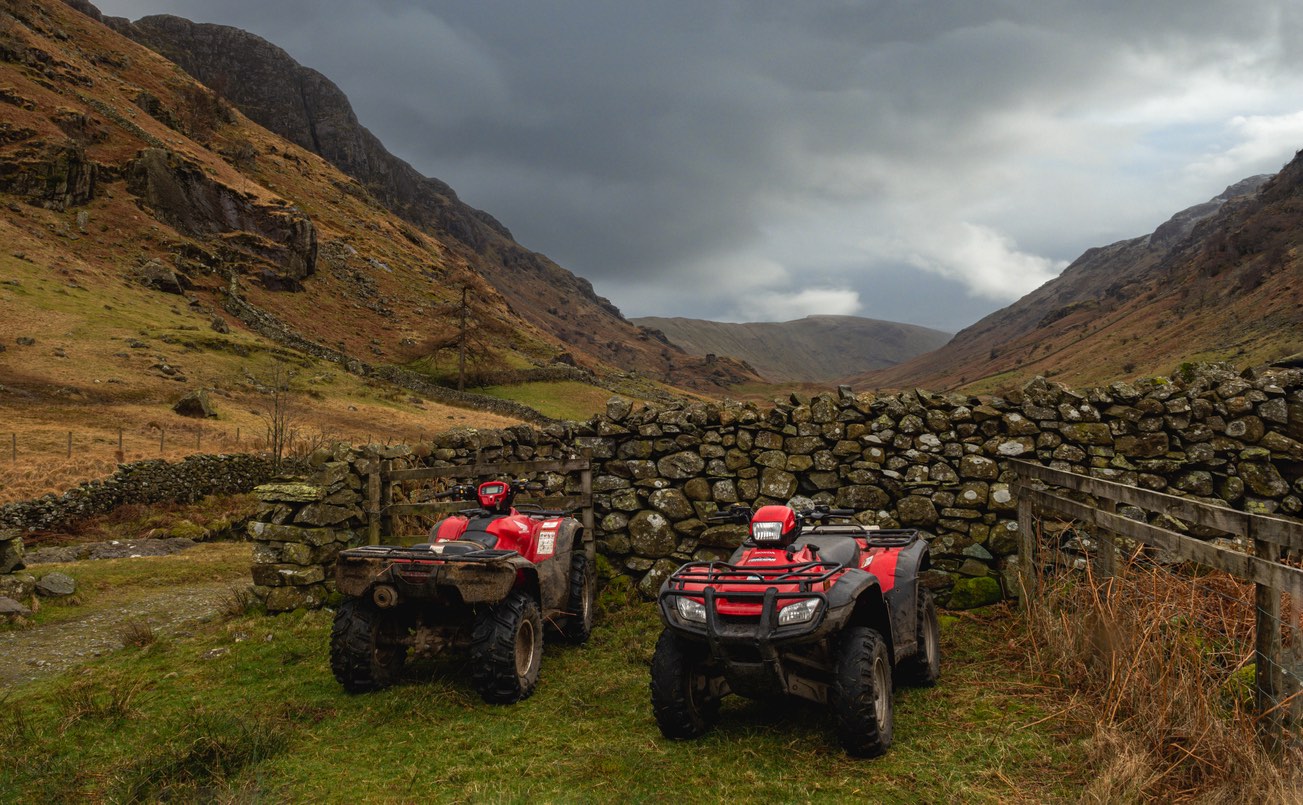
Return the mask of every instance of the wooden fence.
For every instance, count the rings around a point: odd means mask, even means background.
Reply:
[[[405,482],[444,479],[484,479],[502,476],[517,477],[549,472],[563,474],[579,472],[581,488],[579,495],[519,499],[518,503],[531,502],[550,508],[565,510],[580,509],[587,540],[596,538],[592,494],[591,452],[585,449],[581,458],[516,462],[476,463],[468,465],[407,469],[394,469],[391,461],[379,461],[367,477],[367,516],[369,544],[378,545],[382,536],[393,536],[393,517],[406,514],[437,515],[467,506],[465,501],[393,502],[393,486]]]
[[[1267,733],[1274,740],[1284,732],[1289,715],[1286,675],[1299,685],[1298,670],[1286,668],[1281,636],[1281,593],[1289,593],[1296,608],[1303,604],[1303,569],[1280,563],[1285,551],[1303,551],[1303,523],[1243,512],[1055,469],[1018,459],[1008,463],[1020,475],[1017,487],[1019,524],[1022,541],[1020,575],[1026,593],[1034,594],[1039,580],[1039,543],[1034,534],[1034,512],[1053,511],[1094,527],[1099,546],[1093,558],[1097,575],[1107,579],[1117,573],[1117,550],[1112,534],[1162,549],[1183,559],[1223,571],[1239,579],[1255,583],[1255,705]],[[1128,505],[1251,541],[1255,553],[1250,555],[1116,514],[1118,504]],[[1093,497],[1097,503],[1091,505],[1033,486],[1032,480]]]

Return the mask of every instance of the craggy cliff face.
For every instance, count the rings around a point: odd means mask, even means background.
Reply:
[[[516,314],[579,351],[618,367],[636,366],[658,376],[699,388],[753,378],[752,372],[728,359],[707,364],[671,345],[655,344],[623,317],[617,308],[594,292],[591,283],[516,243],[508,229],[488,214],[464,204],[448,184],[424,176],[392,154],[358,120],[345,94],[321,73],[296,63],[283,49],[241,29],[211,24],[199,24],[174,16],[149,16],[133,23],[116,17],[106,20],[116,30],[169,58],[261,125],[304,148],[318,154],[355,179],[384,207],[462,253],[467,261],[504,296]]]

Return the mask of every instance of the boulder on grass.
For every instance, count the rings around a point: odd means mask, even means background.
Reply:
[[[205,390],[199,389],[190,392],[180,399],[173,407],[173,411],[179,415],[194,418],[217,418],[217,413]]]

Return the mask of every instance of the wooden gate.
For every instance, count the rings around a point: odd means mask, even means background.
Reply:
[[[391,461],[378,461],[367,477],[367,508],[368,544],[380,544],[382,537],[393,537],[393,517],[406,514],[440,515],[465,507],[467,501],[392,502],[394,484],[410,481],[442,479],[485,479],[503,476],[518,477],[547,472],[561,474],[580,473],[581,494],[575,495],[517,499],[522,503],[530,502],[560,510],[580,510],[586,541],[596,539],[592,494],[591,451],[585,450],[580,458],[552,460],[485,463],[454,466],[405,469],[393,469]]]
[[[1034,537],[1033,512],[1052,511],[1091,525],[1100,545],[1094,556],[1096,574],[1106,579],[1117,572],[1117,548],[1113,535],[1163,549],[1183,559],[1223,571],[1239,579],[1255,583],[1255,705],[1267,733],[1275,740],[1283,733],[1291,702],[1298,696],[1300,668],[1288,668],[1281,641],[1281,593],[1289,593],[1296,613],[1303,604],[1303,569],[1281,563],[1285,551],[1303,551],[1303,523],[1244,512],[1047,467],[1027,461],[1011,460],[1008,464],[1018,473],[1019,527],[1021,536],[1020,575],[1025,592],[1034,595],[1039,577],[1039,541]],[[1117,504],[1128,505],[1251,541],[1255,553],[1250,555],[1116,514]],[[1030,485],[1032,480],[1091,496],[1097,501],[1094,506]],[[1295,613],[1290,622],[1296,626],[1299,616]]]

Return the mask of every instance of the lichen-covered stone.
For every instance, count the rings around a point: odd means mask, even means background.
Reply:
[[[783,470],[770,467],[765,469],[760,478],[760,492],[763,496],[778,500],[786,500],[796,493],[798,486],[797,476]]]
[[[995,603],[1001,600],[1003,596],[1000,584],[996,578],[988,576],[966,577],[956,579],[950,593],[947,607],[951,609],[966,610]]]
[[[903,525],[927,527],[936,524],[938,520],[938,513],[931,499],[916,495],[912,495],[904,498],[897,503],[897,512],[899,520]]]
[[[649,502],[654,508],[673,520],[683,520],[693,516],[694,510],[691,504],[683,493],[677,489],[670,488],[655,491],[649,497]]]
[[[629,526],[631,549],[637,555],[650,558],[658,558],[667,556],[673,552],[677,545],[677,536],[672,527],[670,520],[659,512],[643,510],[639,512],[631,520]]]

